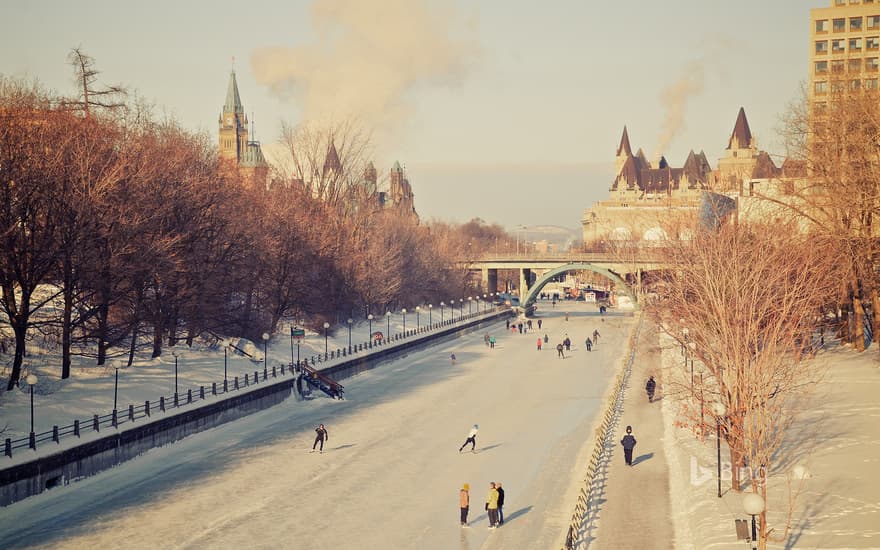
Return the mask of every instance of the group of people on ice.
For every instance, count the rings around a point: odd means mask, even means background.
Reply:
[[[488,494],[484,505],[484,509],[487,513],[489,521],[489,529],[494,529],[504,524],[503,510],[505,495],[501,482],[490,482]],[[460,493],[460,523],[462,527],[468,527],[469,502],[470,502],[469,488],[469,483],[464,483]]]

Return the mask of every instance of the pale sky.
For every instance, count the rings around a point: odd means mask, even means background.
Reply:
[[[32,77],[61,93],[74,93],[67,53],[76,45],[95,58],[105,83],[122,83],[193,129],[215,133],[233,57],[243,105],[256,124],[256,138],[267,144],[277,139],[281,119],[294,124],[311,117],[341,119],[356,110],[365,125],[375,129],[376,165],[382,170],[398,160],[407,168],[421,217],[465,221],[475,216],[509,226],[522,223],[578,226],[583,209],[608,195],[611,162],[625,124],[633,145],[651,157],[665,140],[662,152],[673,166],[681,166],[689,150],[704,150],[713,166],[723,154],[739,108],[744,107],[759,147],[777,155],[785,153],[776,131],[788,103],[796,99],[808,69],[810,8],[830,6],[828,0],[742,0],[615,1],[421,0],[167,1],[85,0],[81,2],[0,0],[5,25],[0,37],[0,74]],[[529,174],[539,174],[534,182],[510,181],[509,172],[518,164]],[[669,140],[663,123],[677,106],[682,118]],[[663,101],[664,90],[679,89],[678,100]],[[530,192],[549,199],[528,205]]]

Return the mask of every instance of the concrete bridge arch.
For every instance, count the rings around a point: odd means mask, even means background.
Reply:
[[[621,277],[608,269],[590,263],[582,262],[572,262],[561,266],[550,269],[537,278],[534,284],[525,292],[520,294],[520,303],[523,307],[528,308],[534,304],[543,287],[554,278],[563,274],[574,271],[590,271],[604,276],[610,279],[616,283],[617,288],[622,289],[625,294],[629,296],[634,306],[638,309],[638,302],[636,294],[625,280]]]

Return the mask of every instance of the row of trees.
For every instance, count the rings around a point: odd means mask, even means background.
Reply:
[[[822,376],[810,359],[815,341],[822,340],[826,327],[833,326],[859,350],[864,350],[867,326],[877,326],[879,280],[877,266],[878,234],[874,221],[880,213],[880,99],[875,91],[841,88],[823,104],[810,103],[805,96],[788,112],[784,131],[789,142],[789,157],[800,169],[800,177],[770,182],[757,211],[764,216],[720,215],[712,227],[687,227],[690,239],[670,242],[659,251],[672,268],[652,280],[649,313],[680,346],[686,356],[697,358],[699,378],[673,377],[672,390],[682,401],[681,423],[700,434],[713,433],[719,424],[730,451],[734,489],[740,490],[747,482],[738,478],[742,465],[751,470],[750,489],[767,499],[769,475],[789,476],[788,491],[796,492],[791,479],[799,456],[806,452],[805,442],[792,441],[787,431]],[[761,517],[761,549],[771,540],[784,541],[792,526],[791,504],[774,527],[768,522],[766,508]],[[873,323],[865,322],[866,311],[875,317]]]
[[[353,185],[311,185],[309,178],[277,181],[267,189],[250,187],[234,168],[220,162],[213,139],[181,128],[174,120],[156,118],[145,105],[128,101],[118,88],[96,89],[93,63],[76,50],[72,56],[81,86],[79,98],[69,99],[43,90],[38,84],[0,78],[0,315],[0,341],[15,341],[9,389],[17,384],[29,341],[40,333],[61,346],[61,378],[70,376],[71,355],[97,353],[97,363],[102,365],[110,347],[127,351],[129,363],[142,344],[158,357],[165,346],[206,334],[255,337],[289,315],[319,326],[332,317],[465,295],[471,283],[465,270],[455,266],[460,243],[469,237],[454,227],[442,224],[439,231],[370,205],[368,192]],[[331,138],[340,143],[338,128],[323,133],[324,146],[308,154],[323,156]],[[309,149],[292,140],[287,144],[300,155]]]

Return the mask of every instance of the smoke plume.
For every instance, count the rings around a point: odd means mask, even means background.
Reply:
[[[355,119],[373,129],[378,137],[396,130],[412,110],[408,95],[421,86],[456,84],[464,75],[472,52],[467,35],[467,28],[452,6],[433,0],[384,0],[377,2],[358,0],[316,0],[311,8],[311,23],[316,36],[314,42],[290,47],[277,46],[258,49],[252,54],[251,61],[257,81],[268,86],[281,97],[296,99],[307,122],[319,122]]]
[[[671,142],[684,125],[684,112],[687,101],[693,96],[702,92],[704,79],[704,60],[695,60],[686,65],[679,79],[671,85],[663,90],[660,96],[665,109],[665,116],[662,126],[662,132],[653,159],[658,160]]]

